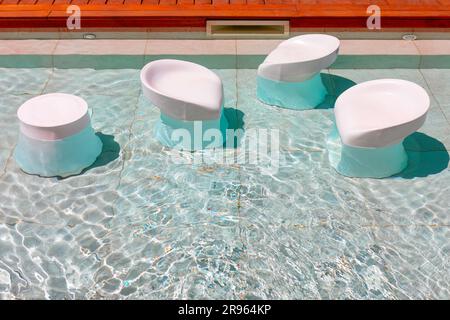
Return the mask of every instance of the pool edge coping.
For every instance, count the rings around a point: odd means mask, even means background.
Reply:
[[[12,68],[25,67],[33,68],[40,67],[71,68],[140,68],[147,62],[158,59],[169,58],[186,60],[198,63],[210,68],[227,69],[257,68],[268,53],[276,47],[281,40],[268,39],[262,40],[197,40],[131,39],[123,40],[107,39],[85,40],[81,39],[65,40],[48,39],[46,40],[0,40],[0,67]],[[450,40],[369,40],[341,40],[340,54],[337,60],[331,67],[336,69],[349,68],[365,69],[386,68],[450,68]]]

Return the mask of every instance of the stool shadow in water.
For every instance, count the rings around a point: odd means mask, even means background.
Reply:
[[[101,140],[103,145],[101,154],[97,158],[95,162],[90,166],[86,168],[84,172],[97,167],[105,166],[119,157],[120,149],[120,145],[114,139],[114,135],[107,135],[100,132],[95,133]]]
[[[66,179],[71,177],[83,175],[88,171],[95,168],[105,166],[119,157],[120,151],[120,145],[114,140],[114,136],[101,133],[102,132],[96,132],[97,137],[99,137],[102,142],[102,151],[93,164],[86,168],[79,174],[66,177],[58,177],[58,179]]]
[[[224,114],[227,119],[228,123],[228,128],[226,129],[231,129],[235,131],[234,140],[233,144],[231,146],[232,148],[236,148],[239,146],[244,133],[244,116],[245,114],[240,110],[233,108],[224,108]]]
[[[322,82],[326,88],[328,93],[323,102],[314,109],[329,109],[334,108],[336,100],[342,93],[348,89],[356,84],[355,82],[349,79],[339,76],[327,73],[321,73]]]
[[[423,133],[416,132],[406,138],[403,143],[408,155],[408,167],[400,173],[393,176],[408,179],[419,177],[425,177],[442,172],[448,168],[450,157],[446,147],[439,141]]]

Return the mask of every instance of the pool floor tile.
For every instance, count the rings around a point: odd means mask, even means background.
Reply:
[[[441,94],[450,92],[450,69],[421,69],[421,72],[424,76],[433,94],[437,95],[441,95]]]
[[[331,74],[343,77],[343,78],[356,83],[360,83],[366,81],[381,79],[391,79],[393,78],[406,80],[414,82],[427,89],[427,85],[420,71],[416,69],[330,69]]]
[[[104,95],[112,96],[116,95],[135,96],[139,95],[140,89],[139,70],[134,69],[116,70],[97,70],[86,68],[88,69],[55,69],[52,76],[48,82],[44,93],[55,92],[61,92],[84,96],[100,93]]]
[[[3,93],[20,95],[18,94],[27,94],[36,95],[41,94],[45,87],[45,85],[52,73],[52,69],[48,68],[39,68],[27,69],[23,68],[19,69],[11,68],[0,68],[0,88]]]
[[[220,149],[184,154],[164,147],[153,137],[153,128],[160,115],[159,110],[144,98],[140,89],[139,70],[54,69],[13,70],[1,71],[4,76],[0,82],[7,92],[0,104],[3,111],[0,117],[4,137],[0,142],[0,223],[2,260],[7,267],[0,266],[0,279],[10,278],[5,287],[10,297],[21,299],[33,298],[84,299],[88,298],[231,299],[445,299],[449,297],[448,256],[445,246],[449,237],[450,177],[449,154],[449,123],[445,117],[447,110],[445,85],[433,81],[440,76],[446,80],[444,73],[402,69],[390,70],[325,70],[323,74],[331,92],[322,108],[305,111],[289,110],[263,104],[256,97],[256,70],[214,70],[224,82],[224,106],[233,115],[233,127],[242,127],[248,139],[253,129],[277,129],[280,137],[279,163],[271,161],[270,152],[256,162],[226,163],[214,161],[222,154]],[[355,83],[382,77],[400,77],[424,85],[424,76],[432,94],[432,106],[425,126],[405,141],[410,163],[405,171],[387,179],[361,179],[342,177],[329,164],[326,140],[334,120],[333,107],[336,96]],[[60,91],[80,95],[89,103],[93,126],[104,143],[102,154],[93,165],[80,175],[67,178],[43,178],[23,173],[12,158],[7,162],[16,141],[18,124],[15,113],[20,104],[41,91]],[[246,144],[224,151],[248,160],[258,149]],[[206,162],[190,163],[200,155]],[[11,79],[17,79],[15,87],[7,86]],[[10,270],[21,270],[21,277]]]

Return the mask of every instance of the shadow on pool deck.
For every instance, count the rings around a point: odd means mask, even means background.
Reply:
[[[322,82],[326,88],[328,93],[324,100],[325,101],[313,109],[330,109],[334,108],[337,98],[345,91],[356,84],[355,82],[349,79],[339,76],[331,74],[325,73],[321,73]]]
[[[410,179],[418,177],[426,177],[430,175],[440,173],[448,168],[450,157],[446,147],[439,141],[423,133],[415,132],[415,133],[406,138],[403,144],[404,144],[409,160],[408,167],[403,171],[394,177],[401,177],[406,179]]]

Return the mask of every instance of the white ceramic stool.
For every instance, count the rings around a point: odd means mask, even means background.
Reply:
[[[258,67],[257,88],[257,96],[263,102],[270,105],[274,105],[286,108],[303,110],[314,108],[324,101],[328,91],[322,82],[320,71],[328,67],[337,59],[340,42],[336,37],[322,34],[310,34],[294,37],[282,42],[268,55],[262,64]]]
[[[35,97],[27,101],[18,109],[17,114],[20,121],[20,130],[19,139],[14,154],[16,161],[25,172],[42,176],[68,176],[78,174],[85,168],[95,162],[102,149],[102,142],[96,135],[91,126],[87,103],[81,98],[73,95],[60,93],[52,93]]]
[[[352,87],[344,92],[336,101],[335,108],[336,127],[328,141],[329,157],[331,165],[340,173],[347,176],[381,178],[390,176],[400,172],[407,167],[408,159],[403,146],[403,140],[422,126],[425,121],[430,104],[430,100],[426,91],[418,85],[409,81],[394,79],[382,79],[360,83]]]
[[[140,75],[144,96],[161,111],[161,117],[154,130],[155,137],[165,146],[191,151],[224,146],[225,134],[228,124],[223,111],[223,89],[221,79],[212,71],[200,65],[185,61],[164,59],[148,63],[142,70]]]

